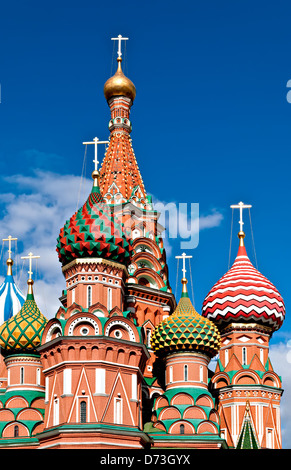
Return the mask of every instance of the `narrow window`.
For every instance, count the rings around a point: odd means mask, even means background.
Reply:
[[[273,429],[269,428],[267,429],[266,446],[268,448],[273,448]]]
[[[173,368],[174,367],[170,366],[169,371],[169,383],[172,383],[173,381]]]
[[[228,363],[229,359],[229,351],[227,348],[225,351],[225,367]]]
[[[86,423],[87,417],[87,405],[86,401],[81,401],[80,406],[80,422],[82,423]]]
[[[122,424],[122,399],[120,398],[115,398],[114,403],[114,423],[117,424]]]
[[[59,399],[57,398],[54,399],[53,408],[53,425],[58,425],[59,423]]]
[[[184,424],[181,424],[180,427],[180,434],[185,434],[185,428]]]
[[[146,332],[146,343],[148,348],[150,348],[151,344],[150,345],[151,335],[151,329],[147,329]]]
[[[108,305],[107,304],[108,311],[111,311],[112,307],[112,288],[108,288],[108,297],[107,301]]]
[[[87,307],[89,308],[92,304],[92,286],[88,286],[87,289]]]
[[[72,292],[72,305],[75,301],[75,288],[73,288],[71,292]]]
[[[20,369],[20,384],[23,384],[24,382],[24,369],[22,366]]]
[[[36,375],[36,384],[39,385],[40,385],[40,368],[37,368]]]
[[[184,380],[187,381],[188,381],[188,365],[184,365]]]
[[[260,360],[263,365],[264,363],[264,353],[262,347],[260,350]]]
[[[204,366],[200,365],[200,382],[203,382],[203,367]]]
[[[134,374],[132,376],[132,397],[130,397],[134,400],[137,400],[137,376],[138,375]]]
[[[19,426],[15,425],[17,426],[14,426],[14,437],[19,437]]]
[[[242,365],[246,365],[247,363],[247,352],[246,347],[243,347],[242,350]]]

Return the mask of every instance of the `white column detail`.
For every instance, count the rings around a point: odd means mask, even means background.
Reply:
[[[63,374],[63,393],[64,395],[73,393],[72,392],[72,369],[64,369]]]
[[[95,374],[96,379],[95,392],[97,394],[105,394],[105,384],[106,370],[102,368],[97,368]]]

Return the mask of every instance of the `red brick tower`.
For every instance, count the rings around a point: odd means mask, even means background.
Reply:
[[[147,195],[132,146],[132,141],[130,136],[132,128],[129,118],[131,109],[136,95],[135,85],[123,74],[121,54],[119,53],[117,60],[118,65],[116,73],[104,84],[104,94],[111,111],[111,119],[109,123],[110,136],[109,145],[100,170],[100,188],[103,198],[111,207],[116,219],[121,220],[131,237],[133,250],[130,255],[128,266],[128,273],[125,283],[125,308],[133,312],[138,325],[144,328],[145,343],[150,349],[150,337],[155,326],[172,312],[176,304],[168,279],[168,269],[162,235],[164,228],[158,223],[159,213],[153,209],[151,197]],[[145,376],[151,378],[154,358],[151,350],[151,358],[148,362],[145,371]]]
[[[272,448],[276,449],[281,448],[280,401],[283,390],[280,378],[273,369],[269,356],[269,341],[273,333],[281,327],[285,316],[285,309],[283,299],[273,284],[256,269],[249,260],[244,244],[245,233],[241,229],[238,235],[240,242],[237,256],[231,268],[213,287],[205,299],[203,306],[203,314],[217,324],[221,333],[221,347],[216,369],[211,381],[218,395],[222,434],[230,447],[241,447],[243,443],[248,442],[250,447]],[[246,440],[242,438],[243,429],[252,429],[253,438]]]

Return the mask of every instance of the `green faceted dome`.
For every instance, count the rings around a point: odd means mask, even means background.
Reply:
[[[155,329],[152,335],[151,341],[151,345],[153,349],[158,355],[163,356],[173,352],[186,351],[195,351],[207,354],[210,358],[215,356],[218,352],[220,348],[220,334],[218,329],[214,323],[206,318],[201,316],[194,308],[190,300],[186,287],[187,280],[182,278],[183,290],[181,298],[174,313],[160,323]]]
[[[63,266],[77,258],[99,257],[124,264],[128,262],[132,250],[131,241],[124,231],[123,225],[114,219],[110,206],[105,203],[99,189],[99,185],[94,183],[94,186],[85,204],[68,220],[60,231],[57,241],[57,250],[59,258]]]
[[[30,287],[25,301],[20,311],[1,325],[0,330],[0,347],[5,351],[5,355],[21,352],[36,352],[36,348],[40,345],[42,332],[48,320],[44,316],[40,311],[34,299],[32,291],[32,285],[33,281],[30,280]]]

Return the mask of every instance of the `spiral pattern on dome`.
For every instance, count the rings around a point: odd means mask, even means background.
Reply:
[[[59,258],[63,266],[77,258],[98,257],[126,264],[132,251],[131,240],[124,232],[123,224],[115,221],[111,211],[110,206],[104,203],[98,187],[93,189],[84,205],[68,220],[60,231],[57,241],[57,250]]]
[[[285,308],[283,300],[280,294],[273,284],[254,267],[248,258],[246,250],[244,246],[240,246],[235,260],[229,271],[215,284],[206,297],[203,303],[202,311],[202,315],[212,320],[221,327],[223,327],[230,323],[240,323],[253,322],[270,327],[274,331],[280,329],[285,317]]]

